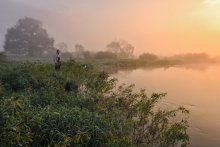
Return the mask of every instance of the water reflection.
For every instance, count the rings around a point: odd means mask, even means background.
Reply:
[[[191,111],[189,118],[190,123],[190,127],[189,132],[191,136],[191,146],[208,147],[206,146],[216,147],[220,147],[220,141],[218,137],[220,136],[220,75],[220,66],[217,64],[205,64],[201,65],[197,64],[197,65],[184,66],[180,66],[165,68],[150,68],[138,69],[127,71],[120,71],[112,76],[118,78],[120,83],[125,83],[130,84],[132,83],[136,85],[136,90],[142,88],[146,89],[146,93],[159,92],[163,92],[168,93],[167,97],[163,100],[162,105],[165,105],[169,107],[173,107],[181,105],[187,107]]]
[[[112,66],[102,67],[101,71],[105,71],[111,74],[116,74],[122,71],[125,72],[129,72],[135,70],[142,69],[148,71],[150,71],[155,70],[159,68],[159,69],[168,70],[171,68],[182,68],[188,70],[204,71],[209,70],[207,69],[213,66],[217,66],[220,65],[219,62],[214,62],[216,63],[209,63],[199,64],[201,63],[193,64],[178,64],[174,65],[160,66],[153,66],[133,67],[125,66],[127,67],[122,67]]]

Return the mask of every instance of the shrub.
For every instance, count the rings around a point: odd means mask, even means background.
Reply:
[[[100,51],[96,53],[94,57],[94,58],[99,59],[116,59],[117,57],[117,55],[113,53],[105,51]]]
[[[112,78],[106,73],[102,72],[98,72],[90,65],[79,65],[73,60],[63,63],[61,71],[56,72],[52,65],[44,63],[21,63],[13,64],[0,69],[0,101],[0,145],[3,146],[144,146],[173,147],[179,144],[183,146],[189,146],[189,137],[187,133],[188,124],[186,118],[181,114],[189,114],[188,110],[182,107],[172,110],[166,110],[156,109],[159,100],[167,94],[154,94],[147,96],[144,90],[137,92],[133,91],[133,85],[116,87],[117,80]],[[179,119],[175,116],[182,116],[183,118]]]
[[[139,57],[140,60],[144,60],[149,62],[153,62],[158,60],[159,59],[158,56],[157,56],[153,54],[147,53],[143,53],[145,54],[141,54]]]

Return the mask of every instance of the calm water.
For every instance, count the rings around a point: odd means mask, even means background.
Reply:
[[[112,76],[118,78],[120,83],[132,84],[132,83],[136,85],[136,90],[142,88],[146,89],[146,92],[150,94],[153,92],[167,92],[168,94],[164,100],[164,104],[168,105],[170,107],[180,106],[184,106],[190,110],[190,117],[189,115],[190,127],[189,131],[191,138],[191,147],[220,147],[220,65],[211,65],[207,66],[201,65],[195,65],[197,66],[185,67],[173,67],[166,69],[161,68],[155,69],[139,69],[131,71],[120,71]]]

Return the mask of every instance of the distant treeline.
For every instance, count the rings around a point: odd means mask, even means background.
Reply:
[[[88,50],[81,44],[76,44],[74,48],[70,48],[67,44],[63,42],[54,44],[55,40],[49,36],[47,32],[43,27],[42,22],[33,18],[25,17],[26,18],[19,19],[16,25],[11,28],[7,29],[7,33],[5,36],[4,50],[5,54],[11,58],[9,59],[16,58],[14,59],[24,58],[28,59],[41,58],[45,58],[49,59],[48,57],[54,54],[55,50],[57,49],[61,50],[61,55],[63,60],[71,58],[78,59],[84,59],[89,60],[93,59],[104,60],[108,59],[112,60],[116,60],[123,59],[123,60],[130,59],[129,63],[128,61],[119,61],[120,67],[129,66],[133,67],[136,66],[141,66],[140,62],[136,62],[136,58],[134,61],[134,46],[124,40],[118,40],[112,41],[106,45],[106,49],[104,51],[92,52]],[[156,55],[150,54],[142,54],[139,58],[142,62],[153,63],[159,59]],[[3,60],[3,56],[2,54],[1,60]]]
[[[105,66],[109,65],[114,67],[125,68],[136,68],[146,66],[152,66],[156,67],[161,66],[170,66],[180,64],[205,63],[211,63],[220,61],[219,58],[213,58],[209,57],[206,53],[182,54],[169,57],[163,57],[150,53],[144,53],[137,57],[134,56],[134,51],[135,47],[127,41],[123,40],[116,40],[112,41],[106,45],[106,48],[101,51],[94,52],[90,51],[80,44],[76,44],[74,47],[70,47],[64,42],[56,43],[55,45],[55,40],[49,36],[47,32],[43,27],[43,23],[41,21],[28,17],[24,17],[26,18],[19,19],[16,25],[8,29],[5,36],[4,51],[4,55],[10,56],[10,59],[23,59],[21,58],[30,59],[41,59],[45,58],[47,61],[54,54],[57,49],[61,50],[61,56],[63,61],[68,59],[73,58],[77,60],[86,60],[89,62],[94,62],[94,60],[102,60]],[[0,55],[0,60],[4,60],[6,56]],[[106,60],[107,62],[103,61]]]
[[[192,63],[210,63],[219,62],[220,60],[220,58],[218,57],[213,57],[215,58],[210,57],[207,53],[189,53],[185,54],[181,54],[169,57],[169,59],[174,60],[178,60],[182,62],[183,63],[189,63],[187,64]]]

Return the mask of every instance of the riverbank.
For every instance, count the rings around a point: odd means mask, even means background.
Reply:
[[[154,93],[149,97],[144,90],[137,92],[133,90],[134,86],[122,86],[116,87],[117,83],[116,79],[110,77],[108,73],[99,72],[88,63],[87,66],[76,63],[73,59],[63,63],[60,71],[55,71],[52,64],[43,62],[21,62],[5,63],[5,66],[0,66],[0,138],[1,146],[97,146],[150,146],[153,144],[157,146],[174,146],[181,144],[186,147],[189,146],[189,137],[187,133],[188,123],[184,117],[180,119],[176,116],[181,116],[190,112],[181,106],[174,109],[166,110],[157,109],[158,101],[167,95],[163,93]]]

